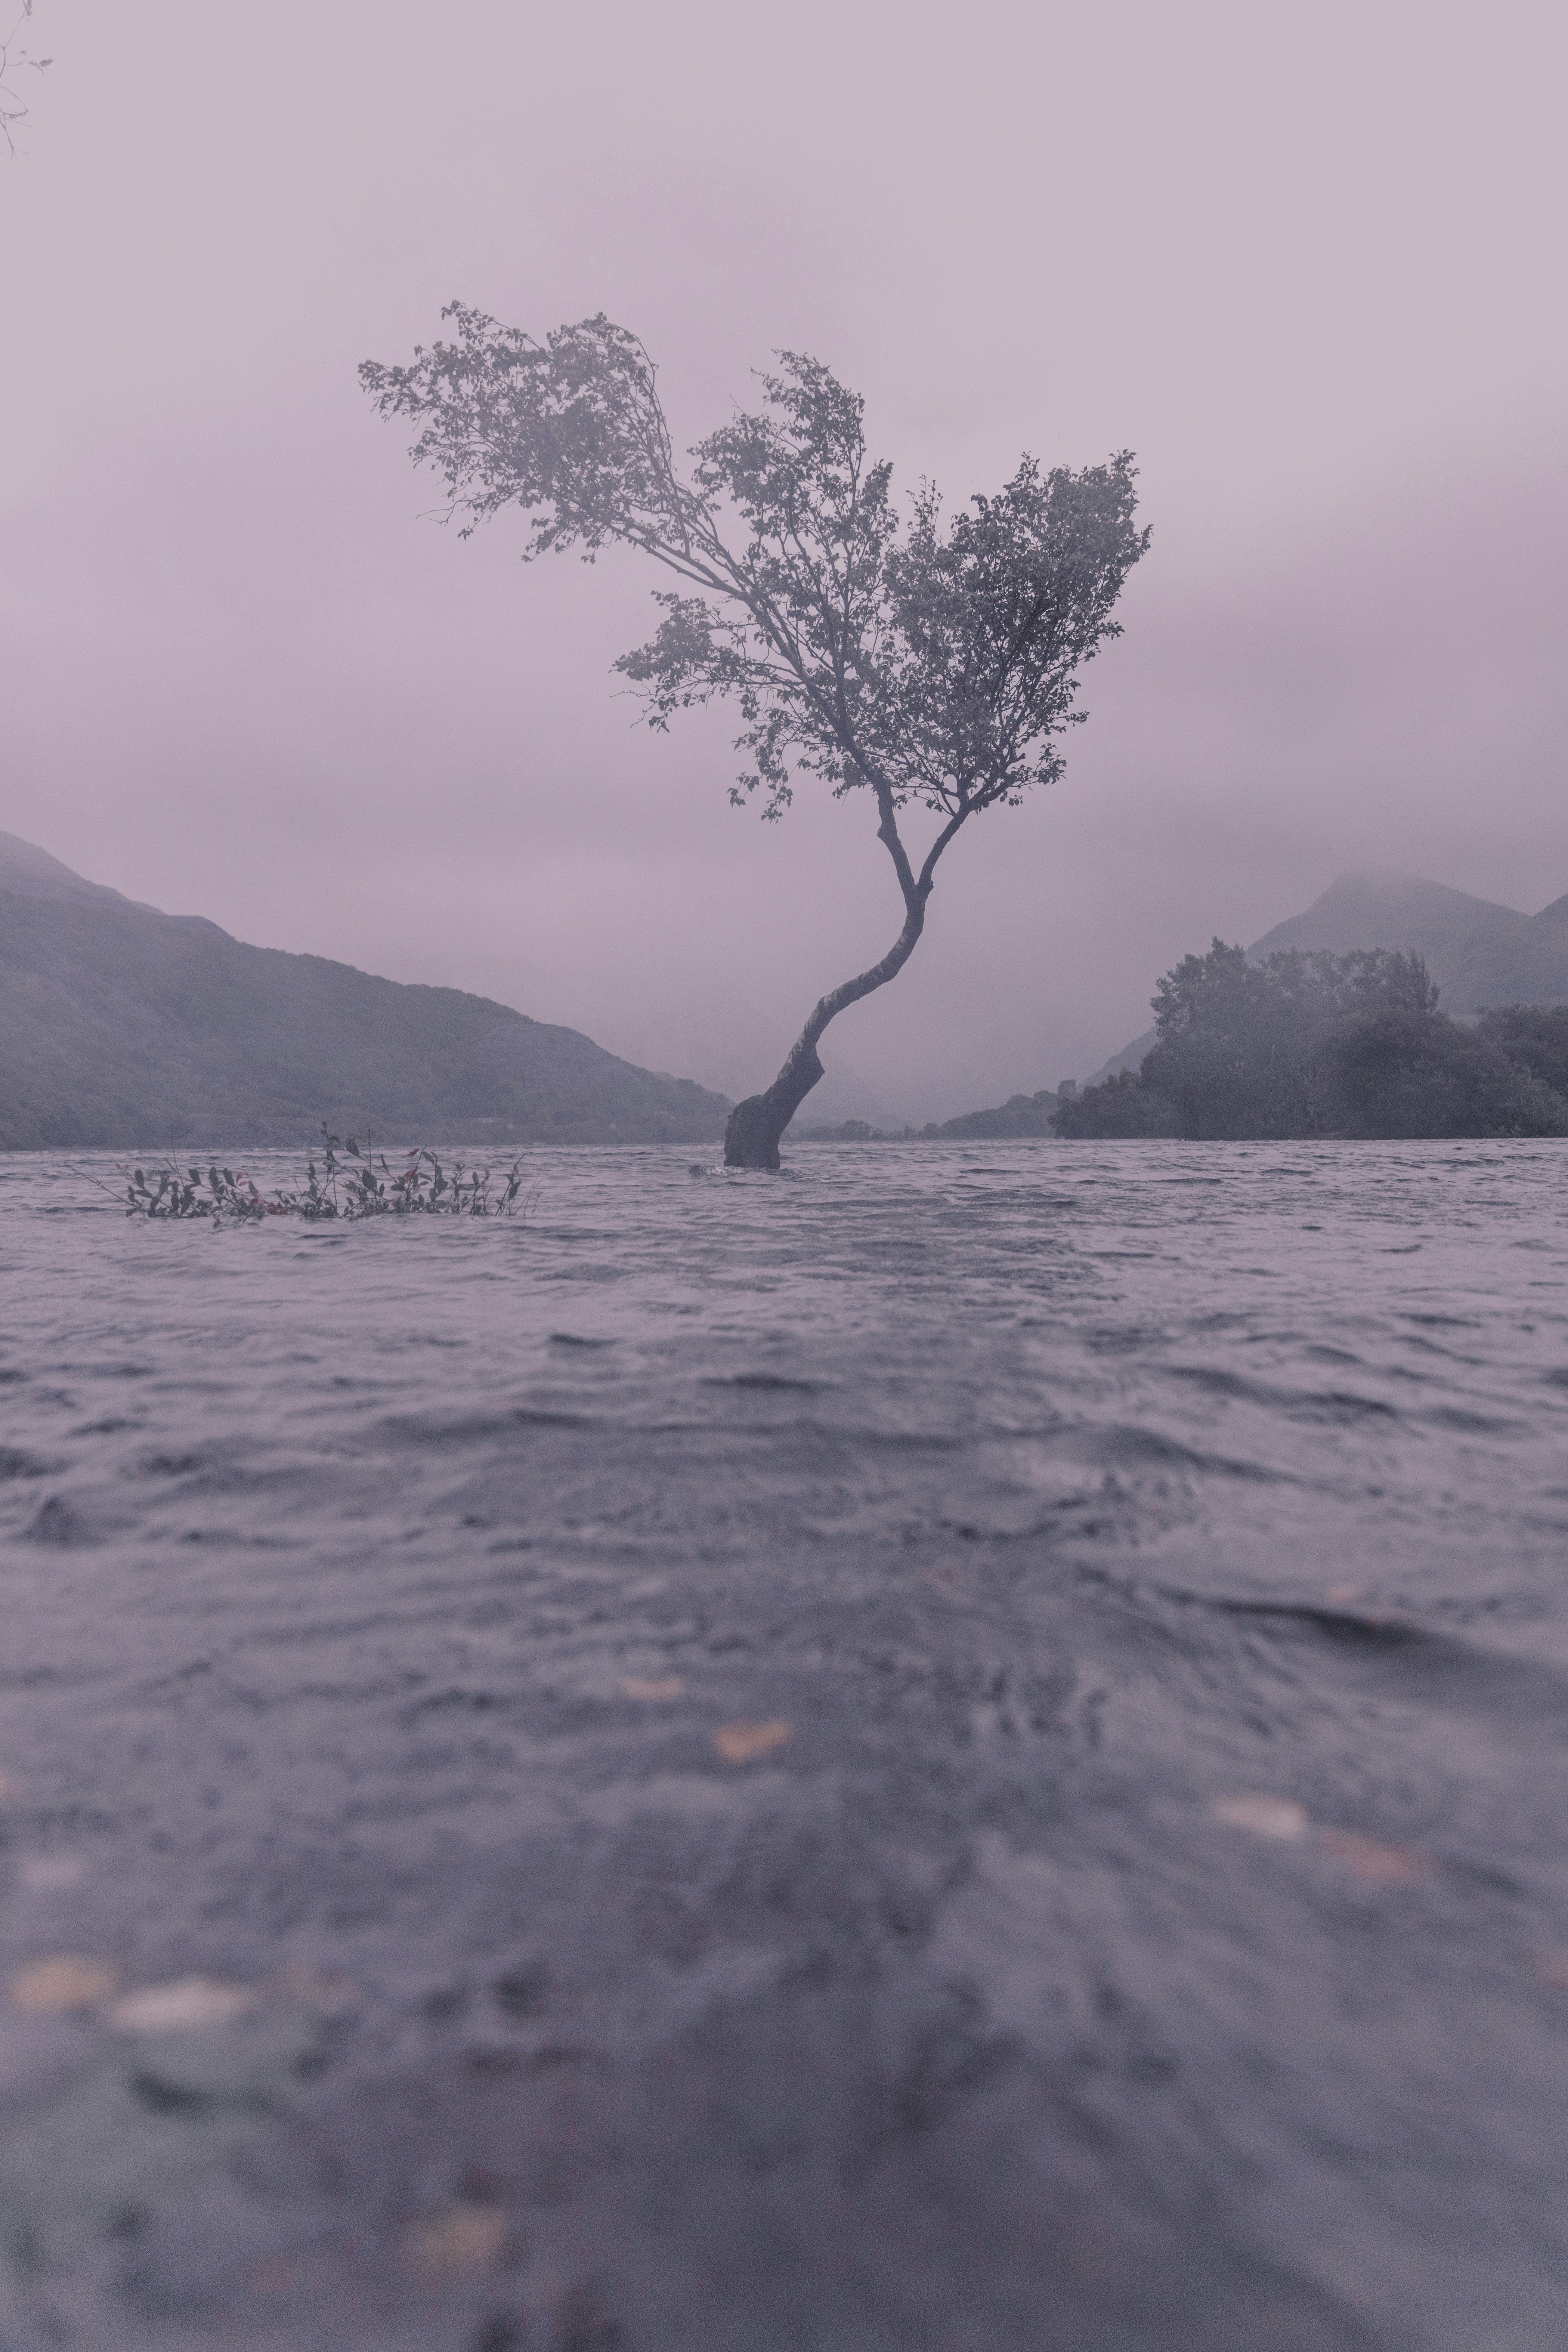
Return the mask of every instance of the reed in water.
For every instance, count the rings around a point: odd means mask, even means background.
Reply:
[[[126,1214],[152,1219],[199,1218],[251,1222],[272,1216],[298,1216],[310,1221],[407,1215],[505,1216],[527,1213],[535,1194],[524,1196],[521,1159],[500,1171],[455,1160],[448,1169],[435,1151],[422,1147],[410,1151],[398,1170],[352,1134],[346,1140],[330,1132],[323,1122],[320,1159],[313,1150],[299,1185],[265,1195],[243,1169],[167,1161],[149,1169],[126,1167]]]

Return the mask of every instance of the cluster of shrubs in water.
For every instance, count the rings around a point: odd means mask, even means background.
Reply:
[[[1176,1137],[1203,1139],[1553,1136],[1568,1134],[1568,1006],[1512,1005],[1486,1012],[1471,1025],[1437,1011],[1437,992],[1420,956],[1378,950],[1344,955],[1289,950],[1252,964],[1242,949],[1216,940],[1206,956],[1189,956],[1163,979],[1154,1001],[1157,1040],[1140,1066],[1059,1102],[1051,1121],[1063,1137]]]
[[[469,1169],[460,1160],[447,1168],[435,1152],[423,1149],[410,1152],[399,1170],[352,1135],[345,1140],[329,1132],[323,1122],[320,1160],[312,1152],[303,1180],[294,1188],[264,1194],[244,1171],[164,1162],[149,1171],[139,1166],[128,1174],[126,1213],[154,1219],[208,1218],[256,1221],[273,1216],[296,1216],[310,1221],[413,1215],[507,1216],[528,1207],[520,1160],[498,1175],[489,1168]]]

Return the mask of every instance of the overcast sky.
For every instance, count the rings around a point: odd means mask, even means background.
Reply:
[[[1023,449],[1075,467],[1132,446],[1154,544],[1124,599],[1125,637],[1091,667],[1062,783],[966,835],[944,866],[923,943],[899,982],[837,1024],[825,1050],[892,1110],[924,1119],[1085,1073],[1142,1026],[1158,971],[1213,935],[1252,940],[1352,865],[1395,864],[1531,910],[1568,890],[1564,732],[1564,12],[1548,4],[984,5],[539,5],[356,0],[265,12],[187,0],[37,0],[29,46],[54,58],[1,177],[0,824],[138,898],[211,917],[242,938],[476,989],[732,1094],[764,1084],[816,994],[886,949],[902,913],[867,805],[801,795],[782,826],[729,809],[730,729],[709,715],[662,740],[641,730],[608,666],[650,631],[649,580],[631,559],[521,566],[511,521],[465,543],[427,519],[436,496],[356,387],[357,361],[404,359],[456,296],[535,331],[603,309],[646,338],[682,443],[720,423],[777,345],[815,352],[865,394],[870,446],[957,499],[1000,484]]]

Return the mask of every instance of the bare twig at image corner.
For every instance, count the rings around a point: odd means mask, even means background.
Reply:
[[[16,154],[14,129],[24,121],[30,110],[15,77],[19,72],[43,73],[52,62],[51,58],[35,58],[24,49],[16,47],[17,37],[33,16],[33,0],[23,0],[22,11],[4,41],[0,41],[0,131],[9,153]]]

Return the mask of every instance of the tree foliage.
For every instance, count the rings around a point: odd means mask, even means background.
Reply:
[[[1155,997],[1156,1041],[1136,1074],[1125,1073],[1058,1106],[1053,1123],[1063,1136],[1178,1135],[1194,1139],[1555,1134],[1568,1131],[1568,1010],[1513,1007],[1467,1028],[1437,1011],[1437,992],[1420,956],[1373,950],[1342,956],[1287,950],[1256,963],[1216,939],[1206,956],[1189,955],[1161,980]]]
[[[662,730],[676,712],[728,695],[739,706],[745,765],[731,797],[761,793],[766,817],[787,808],[796,772],[822,776],[837,794],[867,786],[892,811],[914,800],[956,825],[1060,772],[1057,736],[1078,719],[1076,670],[1118,631],[1111,608],[1149,534],[1134,526],[1134,468],[1129,453],[1078,474],[1026,457],[1005,488],[945,524],[937,491],[922,485],[906,526],[893,505],[890,465],[868,457],[861,402],[818,360],[786,352],[760,381],[764,402],[696,444],[683,475],[644,344],[602,316],[554,330],[542,342],[463,305],[448,307],[456,338],[417,352],[408,367],[363,366],[362,379],[384,415],[407,416],[419,427],[410,455],[440,469],[466,532],[509,506],[530,517],[526,558],[576,549],[589,562],[612,541],[641,549],[684,583],[658,593],[664,617],[654,637],[616,667],[644,694],[649,723]]]
[[[1478,1025],[1479,1033],[1545,1086],[1568,1098],[1568,1004],[1513,1004],[1493,1008],[1482,1013]]]

